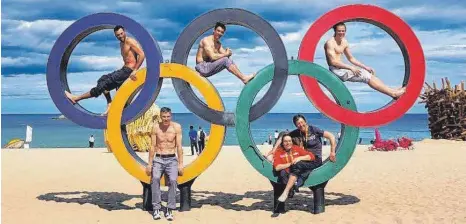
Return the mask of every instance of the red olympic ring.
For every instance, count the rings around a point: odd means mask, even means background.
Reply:
[[[313,61],[317,45],[321,37],[338,22],[355,21],[364,21],[378,26],[384,29],[395,39],[402,50],[406,65],[410,67],[405,69],[406,73],[409,77],[406,87],[406,92],[400,98],[390,105],[375,111],[363,113],[352,111],[344,108],[331,101],[322,90],[316,80],[308,76],[300,75],[300,81],[305,93],[319,111],[325,114],[331,118],[347,125],[362,127],[371,127],[384,125],[397,119],[407,112],[417,99],[423,87],[425,76],[425,61],[423,51],[419,41],[409,26],[397,16],[386,10],[375,6],[365,5],[350,5],[337,8],[325,14],[321,17],[309,28],[302,41],[299,49],[298,58],[301,60]]]

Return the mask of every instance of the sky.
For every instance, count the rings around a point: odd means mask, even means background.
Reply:
[[[366,1],[354,1],[338,0],[316,1],[288,0],[286,4],[276,0],[229,0],[220,2],[211,0],[171,1],[103,1],[78,0],[71,3],[59,0],[48,1],[40,0],[3,0],[1,7],[1,114],[40,114],[60,113],[50,98],[47,88],[45,71],[49,53],[59,35],[73,22],[87,15],[100,12],[114,12],[130,17],[144,26],[158,43],[163,53],[164,60],[169,60],[175,42],[186,25],[197,17],[213,9],[226,8],[243,8],[260,16],[269,22],[279,33],[285,45],[288,57],[297,57],[302,38],[314,21],[327,12],[340,6],[351,4],[373,4],[387,9],[408,23],[420,41],[426,58],[426,81],[430,83],[434,81],[439,85],[442,77],[448,77],[452,84],[457,84],[466,79],[466,1],[445,1],[422,0],[404,1],[398,0]],[[353,54],[358,60],[375,69],[379,78],[389,86],[398,87],[402,84],[404,73],[404,64],[401,52],[395,41],[383,30],[373,25],[360,22],[349,22],[347,26],[347,37]],[[92,34],[84,39],[74,50],[71,56],[68,73],[68,81],[72,93],[78,94],[86,92],[95,85],[100,76],[120,68],[123,64],[120,55],[118,41],[114,36],[112,30],[104,30]],[[232,58],[243,73],[249,74],[257,71],[273,62],[270,51],[264,41],[255,32],[239,26],[227,26],[227,30],[222,40],[223,45],[232,49],[233,54]],[[310,113],[318,112],[303,92],[299,80],[296,76],[290,76],[282,96],[270,113]],[[228,111],[234,111],[239,94],[244,86],[241,81],[228,72],[224,71],[209,78],[220,94]],[[359,111],[365,112],[375,110],[390,102],[390,98],[373,90],[364,83],[346,83],[355,99]],[[169,79],[165,79],[156,105],[171,107],[175,113],[189,112],[177,96]],[[98,98],[82,101],[83,106],[93,112],[103,112],[106,106],[104,96]],[[322,38],[317,48],[316,63],[325,67],[323,44],[334,32],[329,30]],[[194,69],[198,39],[191,50],[187,65]],[[407,113],[426,113],[424,105],[416,102]],[[256,98],[256,102],[268,88],[267,84]],[[209,30],[202,37],[211,34],[213,30]]]

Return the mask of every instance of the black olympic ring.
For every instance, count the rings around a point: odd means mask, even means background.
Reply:
[[[278,101],[285,87],[288,75],[288,62],[286,50],[281,38],[275,29],[266,20],[251,12],[241,9],[226,8],[228,9],[220,9],[211,11],[198,17],[189,24],[182,32],[176,42],[172,53],[171,62],[186,65],[190,50],[197,38],[209,29],[213,28],[216,22],[222,22],[226,24],[231,24],[243,26],[252,30],[262,37],[271,50],[274,63],[274,77],[268,90],[263,97],[256,104],[252,106],[249,120],[254,121],[271,110]],[[183,104],[193,113],[205,120],[215,124],[229,126],[235,126],[235,114],[232,112],[217,111],[209,108],[203,101],[198,98],[188,83],[179,79],[173,79],[172,81],[176,92]]]

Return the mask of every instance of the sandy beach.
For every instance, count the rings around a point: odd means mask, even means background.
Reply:
[[[271,218],[272,200],[272,188],[268,180],[255,171],[244,157],[238,146],[225,146],[215,161],[193,184],[193,209],[188,212],[174,212],[176,223],[362,223],[466,223],[466,143],[442,140],[426,140],[415,143],[415,150],[390,152],[368,152],[366,146],[358,146],[349,163],[326,187],[326,212],[315,216],[308,211],[312,204],[312,191],[303,188],[294,198],[287,201],[288,212],[276,218]],[[103,149],[50,149],[2,150],[2,223],[167,223],[165,219],[154,221],[149,213],[141,209],[142,201],[142,185],[123,169],[112,154]],[[185,156],[185,164],[193,160],[196,156]],[[145,161],[148,155],[142,152],[141,156]],[[271,146],[261,146],[265,152]],[[328,154],[328,147],[323,151]],[[185,148],[186,154],[190,149]]]

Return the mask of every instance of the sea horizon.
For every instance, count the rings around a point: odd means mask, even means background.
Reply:
[[[11,140],[16,138],[25,139],[27,124],[33,128],[33,139],[30,145],[31,148],[81,148],[88,147],[88,140],[91,134],[95,136],[95,146],[100,148],[105,147],[103,135],[103,131],[98,129],[91,129],[80,126],[68,119],[55,119],[62,114],[2,114],[2,125],[1,141],[2,147]],[[428,125],[428,114],[405,114],[401,118],[386,125],[379,127],[383,139],[394,139],[405,136],[417,141],[431,137]],[[252,138],[257,145],[262,145],[268,140],[269,136],[273,136],[275,130],[282,131],[296,129],[292,123],[292,116],[297,113],[268,113],[252,122],[250,126]],[[188,135],[190,125],[194,126],[196,130],[201,126],[208,136],[210,133],[210,123],[201,119],[193,113],[174,113],[173,120],[181,124],[183,131],[183,146],[190,146]],[[321,113],[301,113],[306,117],[309,123],[332,133],[336,136],[341,132],[341,124],[330,119]],[[374,137],[374,128],[360,128],[359,136],[361,139],[361,144],[369,144]],[[224,145],[238,145],[235,127],[228,127],[226,133],[224,140]]]

